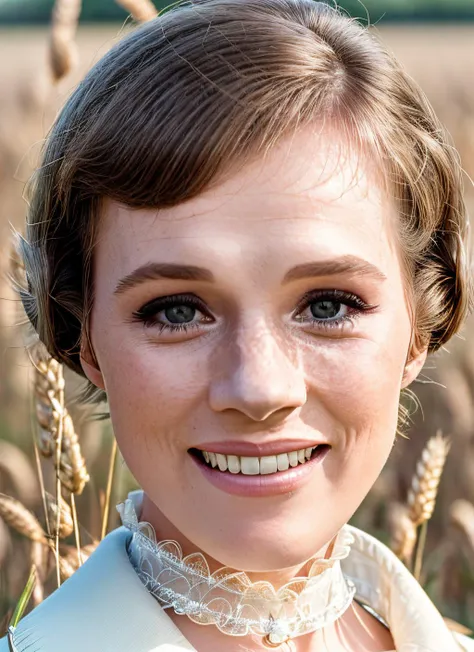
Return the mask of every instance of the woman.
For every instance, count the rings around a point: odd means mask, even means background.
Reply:
[[[274,648],[304,652],[450,651],[474,648],[472,640],[454,635],[414,577],[383,543],[347,524],[385,466],[401,419],[400,394],[418,376],[428,354],[437,350],[460,329],[469,308],[467,226],[459,162],[425,96],[370,32],[332,7],[310,0],[203,0],[178,6],[126,36],[94,67],[68,100],[50,133],[32,191],[26,238],[19,243],[30,286],[21,296],[35,330],[52,355],[89,381],[84,399],[99,402],[106,397],[120,451],[142,489],[118,506],[124,525],[109,534],[74,576],[22,621],[0,648],[51,652],[59,650],[228,652]]]

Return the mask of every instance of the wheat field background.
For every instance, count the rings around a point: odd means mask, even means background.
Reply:
[[[46,28],[12,28],[0,30],[0,274],[0,492],[17,498],[42,520],[42,504],[33,446],[32,366],[23,348],[22,331],[17,324],[24,317],[16,299],[3,278],[10,265],[10,223],[20,229],[25,217],[25,204],[22,198],[23,186],[34,166],[44,137],[60,105],[83,74],[112,44],[126,26],[80,27],[76,38],[78,61],[73,71],[56,86],[51,83],[47,59],[49,33]],[[398,438],[388,464],[352,522],[393,545],[393,520],[397,505],[406,503],[409,490],[423,447],[438,430],[451,438],[451,446],[441,479],[433,516],[429,521],[421,582],[444,615],[474,629],[474,323],[472,319],[463,334],[427,364],[421,379],[413,387],[424,408],[415,414],[407,439]],[[383,39],[425,91],[454,139],[466,171],[466,192],[471,214],[474,207],[474,192],[469,178],[474,176],[474,25],[425,27],[404,25],[377,28]],[[78,519],[82,545],[87,546],[100,538],[112,436],[109,423],[91,423],[77,406],[69,405],[80,440],[90,479],[84,491],[77,499]],[[0,621],[12,610],[29,573],[32,543],[0,519]],[[109,529],[118,525],[114,506],[136,484],[118,456],[112,493]],[[54,494],[55,480],[51,463],[41,460],[47,490]],[[77,379],[66,372],[66,399],[77,387]],[[44,594],[54,589],[54,574],[45,581]],[[63,544],[72,547],[74,539],[72,534]]]

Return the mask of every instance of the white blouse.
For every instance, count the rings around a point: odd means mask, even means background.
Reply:
[[[107,535],[87,561],[65,582],[43,602],[20,621],[13,638],[15,652],[128,652],[169,652],[196,651],[165,611],[143,585],[130,562],[126,546],[133,534],[122,525]],[[346,524],[355,538],[348,557],[341,561],[344,574],[354,582],[357,590],[355,598],[366,604],[388,624],[397,652],[474,652],[474,640],[449,630],[441,615],[415,578],[389,548],[366,532]],[[129,493],[140,515],[143,491]],[[12,652],[5,636],[0,641],[0,652]]]

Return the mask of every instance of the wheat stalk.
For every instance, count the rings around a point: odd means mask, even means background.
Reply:
[[[42,602],[44,598],[44,579],[45,554],[48,550],[41,542],[33,541],[31,545],[30,556],[31,564],[35,566],[37,572],[36,575],[36,581],[32,593],[33,604],[36,606]]]
[[[27,538],[32,541],[32,547],[30,553],[33,565],[39,571],[36,576],[36,582],[33,590],[35,605],[43,600],[43,583],[41,579],[42,564],[38,560],[42,554],[40,550],[45,546],[49,547],[56,555],[57,551],[51,539],[47,536],[42,527],[34,515],[19,501],[5,494],[0,494],[0,515],[5,522],[13,529]],[[57,567],[61,569],[61,561],[57,553]]]
[[[37,442],[40,453],[45,457],[52,457],[56,451],[56,447],[59,437],[59,431],[62,423],[62,437],[59,457],[55,458],[55,467],[63,486],[72,493],[81,494],[85,485],[90,479],[81,450],[78,437],[75,431],[72,419],[67,409],[60,399],[60,395],[64,390],[64,379],[62,373],[62,365],[53,358],[46,359],[39,354],[34,362],[35,376],[34,390],[36,402],[36,414],[39,425],[39,433]]]
[[[61,481],[60,470],[61,452],[64,428],[64,380],[62,366],[58,364],[57,379],[57,384],[58,388],[56,401],[57,405],[53,404],[55,409],[54,411],[58,416],[58,424],[57,435],[55,438],[55,457],[56,479],[56,500],[59,506],[61,491]],[[59,588],[61,579],[59,552],[60,511],[58,508],[56,518],[55,545],[55,550],[57,565],[57,582]]]
[[[428,521],[433,515],[440,480],[451,445],[450,439],[442,436],[442,432],[439,429],[435,436],[429,439],[418,462],[408,495],[408,515],[416,527],[421,526],[418,538],[413,575],[420,581],[423,555],[426,541]]]
[[[42,429],[48,427],[51,418],[50,411],[45,411],[43,404],[40,402],[36,402],[35,407],[40,426],[38,433],[38,437],[35,437],[35,429],[32,428],[34,453],[37,472],[42,500],[47,533],[50,538],[51,532],[46,501],[43,472],[41,465],[39,446],[39,442],[41,442],[42,454],[47,457],[50,456],[49,445],[49,435]],[[18,295],[26,291],[29,285],[23,259],[20,253],[20,241],[23,237],[13,229],[12,239],[10,249],[10,273],[9,278]]]
[[[79,525],[76,507],[75,500],[75,495],[72,493],[70,496],[73,522],[75,535],[76,544],[80,565],[83,563],[81,553],[81,544],[79,530]]]
[[[107,485],[104,506],[102,522],[101,535],[102,540],[105,536],[106,532],[108,523],[109,515],[110,501],[112,490],[113,481],[115,468],[116,464],[117,450],[117,442],[114,436],[112,444],[112,448],[109,463],[109,467]]]
[[[429,520],[432,516],[434,509],[440,480],[451,445],[449,438],[444,438],[439,430],[435,436],[431,437],[428,441],[423,451],[412,480],[412,484],[408,494],[408,504],[410,517],[416,527],[421,525]]]
[[[60,502],[62,485],[72,493],[81,493],[89,477],[80,450],[78,439],[74,429],[73,423],[65,405],[64,391],[65,385],[62,365],[52,357],[44,357],[40,354],[36,356],[35,367],[35,383],[36,413],[40,429],[40,435],[38,445],[40,452],[47,457],[54,457],[54,463],[56,474],[56,504]],[[59,551],[60,521],[61,517],[60,510],[56,510],[56,525],[54,529],[57,582],[59,587],[61,578]],[[50,520],[47,515],[48,530],[50,530]]]
[[[59,547],[46,534],[35,516],[19,501],[7,495],[0,493],[0,516],[10,527],[32,541],[32,547],[30,553],[32,563],[38,571],[33,595],[35,604],[39,604],[43,598],[44,568],[45,564],[44,555],[44,547],[52,551],[56,558],[56,564],[60,577],[63,581],[71,576],[78,568],[92,553],[96,548],[99,542],[95,541],[79,550],[75,547],[63,544],[64,557],[59,554]],[[71,534],[73,530],[73,521],[70,508],[66,502],[61,497],[60,506],[60,528],[61,534]],[[50,494],[46,493],[47,502],[53,522],[57,515],[56,499]]]
[[[123,7],[126,11],[130,13],[134,20],[138,22],[146,22],[154,18],[158,15],[156,8],[151,0],[116,0],[117,4]]]

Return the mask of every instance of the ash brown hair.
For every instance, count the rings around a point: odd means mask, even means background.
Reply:
[[[23,306],[40,340],[55,358],[84,377],[80,361],[81,337],[89,338],[88,319],[94,298],[93,250],[101,213],[101,201],[105,196],[131,207],[168,208],[198,195],[231,169],[261,155],[292,129],[323,121],[335,124],[346,141],[375,160],[399,209],[400,244],[408,276],[408,288],[413,300],[414,344],[435,351],[459,330],[468,311],[470,291],[467,252],[467,220],[463,196],[461,167],[456,153],[423,92],[379,42],[374,33],[332,6],[311,0],[194,0],[180,5],[133,31],[112,48],[90,71],[66,103],[47,138],[40,169],[33,176],[25,238],[18,238],[18,249],[26,269],[28,287],[20,291]],[[82,399],[94,403],[104,399],[104,393],[89,383]]]

